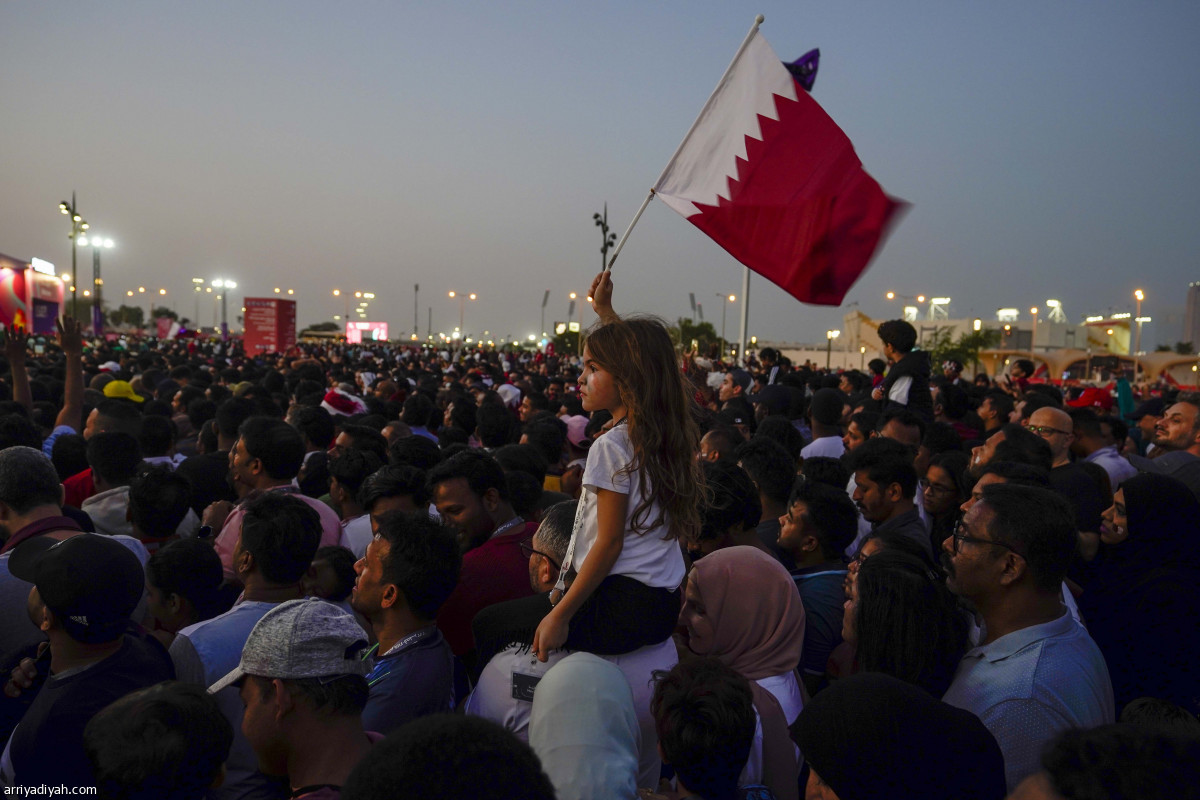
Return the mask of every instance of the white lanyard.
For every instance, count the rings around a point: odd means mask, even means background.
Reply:
[[[565,577],[572,564],[573,556],[579,532],[583,522],[587,497],[589,493],[588,489],[582,488],[580,500],[578,503],[570,541],[560,569],[558,579],[550,595],[550,601],[553,607],[560,601],[566,590]]]

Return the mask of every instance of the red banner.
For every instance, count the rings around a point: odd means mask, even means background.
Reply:
[[[244,346],[247,354],[255,354],[284,352],[296,342],[296,301],[271,298],[245,298],[244,335]]]

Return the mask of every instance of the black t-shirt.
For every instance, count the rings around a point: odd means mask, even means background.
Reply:
[[[94,786],[93,772],[83,746],[83,729],[94,715],[114,701],[134,691],[174,678],[173,664],[165,648],[149,635],[125,634],[120,650],[104,660],[62,677],[49,676],[11,737],[7,750],[16,786]]]
[[[1106,508],[1100,488],[1084,468],[1077,464],[1071,463],[1052,469],[1049,474],[1050,486],[1065,497],[1072,506],[1076,519],[1076,530],[1084,532],[1098,532],[1102,514]]]

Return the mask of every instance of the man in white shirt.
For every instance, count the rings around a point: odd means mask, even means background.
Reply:
[[[840,425],[845,397],[839,390],[831,388],[822,388],[813,395],[810,405],[810,417],[813,436],[813,441],[802,449],[800,454],[802,459],[817,457],[841,457],[845,451]]]
[[[563,650],[552,651],[545,662],[540,661],[528,645],[512,641],[487,661],[465,706],[466,713],[484,717],[502,725],[524,741],[528,741],[528,728],[534,691],[538,683],[548,670],[570,653]],[[622,670],[633,692],[641,734],[639,787],[656,788],[661,765],[650,705],[652,672],[671,669],[679,659],[672,639],[621,655],[603,657]],[[522,545],[529,555],[530,586],[543,598],[554,587],[571,538],[577,502],[567,500],[548,509],[540,526],[528,545]],[[511,604],[501,604],[484,610],[476,617],[473,627],[477,643],[495,637],[497,629],[514,622],[504,609]],[[546,601],[544,611],[550,610]]]

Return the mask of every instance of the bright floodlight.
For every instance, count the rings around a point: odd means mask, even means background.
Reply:
[[[951,302],[951,297],[935,297],[930,299],[930,303],[936,306],[947,305]]]
[[[1036,316],[1038,312],[1038,308],[1036,306],[1030,308],[1030,312],[1031,314]]]
[[[1061,302],[1056,299],[1048,299],[1045,303],[1047,307],[1052,308],[1061,308]]]
[[[477,299],[477,295],[475,293],[471,293],[469,296],[470,301],[471,300],[475,300]]]
[[[79,246],[83,247],[87,247],[89,244],[89,239],[85,236],[81,236],[78,241]]]
[[[448,297],[452,298],[456,297],[456,292],[452,290],[448,292]]]
[[[891,300],[895,299],[895,293],[891,291],[890,291],[886,293],[886,299]]]
[[[918,295],[917,298],[917,302],[921,303],[925,302],[926,298],[924,295]]]
[[[1139,289],[1134,292],[1135,298],[1139,301],[1144,300],[1144,294],[1142,290]]]

